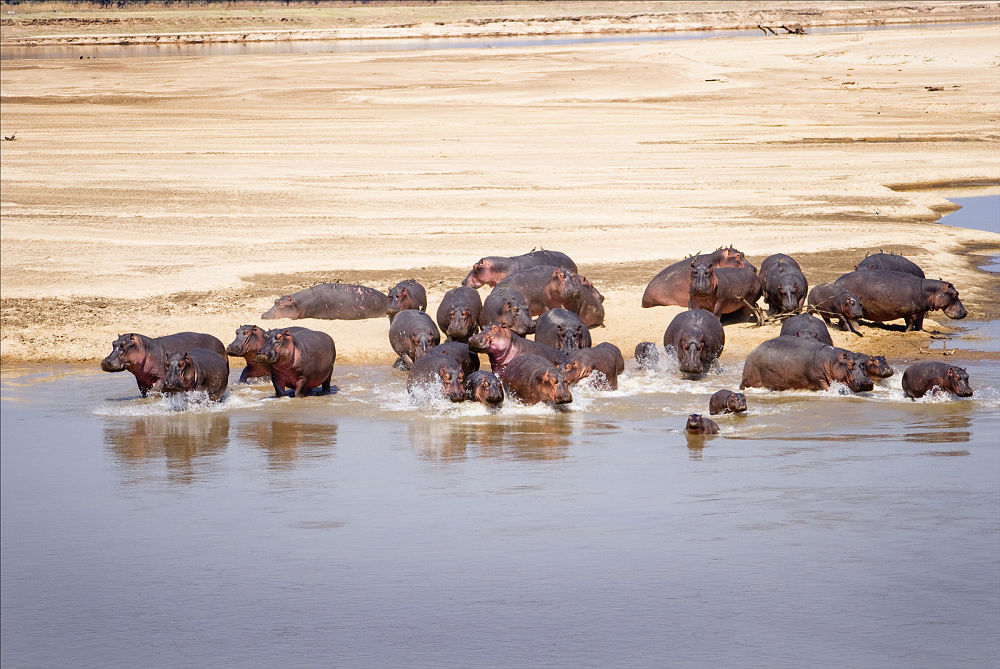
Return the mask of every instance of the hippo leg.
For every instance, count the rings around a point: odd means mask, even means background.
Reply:
[[[308,379],[304,376],[296,382],[294,393],[294,397],[303,397],[308,394],[306,386]]]
[[[249,369],[249,366],[244,367],[238,382],[239,384],[243,384],[247,383]]]
[[[332,369],[331,374],[324,380],[321,387],[322,389],[322,393],[326,394],[330,393],[332,382]]]
[[[285,393],[283,384],[280,384],[276,375],[272,375],[272,384],[275,391],[275,397],[283,397]]]
[[[400,355],[393,364],[393,368],[404,371],[409,371],[412,366],[412,362],[408,362],[410,356]]]
[[[146,392],[162,393],[164,389],[165,383],[165,379],[160,379],[151,386],[147,388]],[[147,395],[143,392],[143,396]]]
[[[841,323],[841,330],[848,330],[858,336],[863,337],[864,335],[856,329],[856,324],[849,319],[843,319]]]

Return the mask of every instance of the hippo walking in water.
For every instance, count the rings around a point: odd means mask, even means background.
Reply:
[[[480,370],[468,375],[466,379],[466,399],[488,405],[494,406],[504,403],[504,391],[501,383],[497,376],[490,372]]]
[[[730,246],[718,249],[712,253],[695,255],[676,262],[660,271],[648,284],[642,297],[642,307],[665,306],[673,305],[687,307],[690,296],[691,268],[693,264],[706,263],[716,267],[741,267],[756,272],[756,268],[748,262],[742,252]]]
[[[835,283],[860,298],[864,319],[880,322],[903,319],[907,325],[904,331],[922,330],[924,315],[929,311],[942,309],[946,316],[955,319],[966,318],[967,312],[959,298],[958,292],[952,284],[941,280],[923,279],[908,273],[889,270],[865,270],[850,272],[839,277]]]
[[[873,381],[878,381],[893,376],[895,372],[884,356],[872,356],[865,354],[857,354],[861,359],[860,361],[863,366],[866,373]]]
[[[474,264],[472,269],[463,282],[464,287],[478,288],[484,285],[495,286],[506,277],[515,272],[541,265],[547,265],[566,268],[575,273],[579,270],[574,261],[565,254],[557,251],[540,250],[513,257],[493,256],[484,257]]]
[[[336,348],[333,340],[327,333],[303,328],[294,332],[290,328],[269,330],[264,344],[258,353],[257,360],[270,366],[272,383],[277,397],[284,396],[286,387],[293,389],[295,397],[302,397],[317,387],[321,387],[323,393],[327,393],[331,390],[332,372],[336,358]]]
[[[525,339],[516,334],[506,326],[498,323],[494,323],[469,339],[469,346],[472,351],[486,353],[490,359],[492,371],[503,379],[503,367],[520,355],[531,354],[539,355],[554,364],[559,366],[567,361],[567,354],[544,344]]]
[[[727,389],[723,389],[718,391],[711,396],[709,402],[709,414],[714,415],[721,413],[738,413],[747,411],[746,396],[742,393],[735,393]]]
[[[436,312],[436,321],[442,332],[452,341],[464,342],[479,330],[479,319],[483,305],[478,291],[473,288],[463,286],[452,289],[446,293]]]
[[[596,346],[574,350],[568,353],[568,359],[562,366],[566,382],[571,384],[588,377],[595,372],[602,374],[605,380],[594,387],[603,390],[618,390],[618,376],[625,370],[625,364],[623,356],[619,348],[607,341]]]
[[[388,290],[386,312],[391,322],[395,314],[408,309],[415,309],[421,311],[426,311],[427,301],[425,288],[414,279],[408,279],[397,284]]]
[[[827,390],[834,381],[844,383],[854,392],[869,391],[873,389],[873,383],[854,352],[829,346],[810,338],[780,336],[764,342],[751,351],[745,362],[740,389],[759,387],[775,390],[803,389]]]
[[[246,362],[238,383],[247,383],[250,378],[271,377],[270,366],[257,360],[257,354],[265,343],[268,332],[255,325],[244,325],[236,330],[236,336],[226,349],[226,355],[233,357],[243,357]],[[294,333],[305,328],[295,327],[288,327],[288,331]]]
[[[832,283],[822,283],[813,287],[807,296],[808,303],[823,319],[826,324],[831,323],[832,318],[838,318],[840,329],[849,331],[859,336],[863,336],[856,328],[858,319],[863,316],[860,299],[840,285]]]
[[[444,397],[454,402],[464,401],[466,397],[465,382],[465,372],[460,363],[451,356],[441,352],[435,352],[422,357],[413,363],[409,371],[407,382],[407,390],[412,396],[417,389],[440,389]]]
[[[922,279],[925,278],[925,273],[918,265],[901,255],[897,254],[889,254],[880,252],[865,257],[855,268],[856,271],[862,271],[876,269],[897,271],[911,274]]]
[[[442,354],[453,358],[460,364],[466,376],[467,377],[480,368],[480,359],[478,354],[472,351],[466,343],[462,342],[446,342],[429,349],[426,355],[437,354]]]
[[[209,350],[225,356],[226,352],[222,342],[212,335],[190,332],[182,332],[176,334],[153,338],[136,333],[121,334],[113,343],[113,350],[101,363],[101,370],[108,372],[130,371],[135,377],[140,393],[145,398],[150,391],[162,392],[167,359],[171,353],[182,352],[197,348]]]
[[[408,370],[416,360],[422,357],[432,348],[440,343],[440,333],[432,318],[422,311],[410,309],[398,313],[391,321],[388,334],[390,345],[399,357],[397,364],[401,364],[403,368]]]
[[[637,344],[634,350],[634,357],[638,369],[642,370],[655,368],[659,362],[659,352],[655,343],[648,341],[644,341]]]
[[[499,376],[510,395],[525,404],[534,404],[544,402],[555,404],[564,404],[572,402],[572,396],[561,370],[547,359],[535,354],[524,354],[506,364]]]
[[[786,313],[795,311],[801,308],[805,302],[808,290],[808,283],[798,263],[790,256],[780,253],[769,256],[762,261],[759,274],[765,300],[771,313]]]
[[[779,336],[809,337],[828,345],[833,345],[833,341],[826,325],[823,320],[809,314],[798,314],[785,320],[782,325]]]
[[[964,368],[940,362],[920,362],[912,365],[905,370],[902,379],[902,386],[906,397],[913,399],[919,398],[936,388],[960,397],[969,397],[973,395],[973,391],[970,386],[968,373]]]
[[[719,319],[711,313],[702,309],[693,309],[676,315],[665,331],[663,341],[664,349],[677,355],[681,373],[699,375],[706,372],[708,368],[721,354],[725,344],[725,333]]]
[[[589,329],[577,315],[563,308],[556,308],[545,312],[537,320],[535,330],[535,341],[559,350],[570,351],[590,347],[592,343],[591,335]]]
[[[685,430],[688,434],[699,435],[715,435],[719,433],[720,429],[716,422],[699,414],[690,414],[686,421]]]
[[[757,274],[746,268],[728,267],[717,268],[705,263],[692,264],[690,273],[691,279],[688,307],[692,309],[703,309],[712,313],[719,319],[723,314],[741,313],[748,308],[747,305],[755,305],[762,294],[762,286]]]
[[[296,319],[307,318],[353,320],[386,316],[388,301],[387,295],[367,286],[335,283],[323,283],[276,299],[273,307],[260,317],[265,320],[284,318]]]
[[[212,402],[218,401],[228,388],[229,366],[228,358],[214,351],[203,349],[192,349],[186,352],[177,352],[169,354],[165,368],[164,391],[170,393],[193,391],[205,391]]]

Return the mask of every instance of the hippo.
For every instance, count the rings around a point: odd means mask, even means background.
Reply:
[[[396,314],[407,309],[415,309],[421,311],[426,311],[427,301],[425,288],[413,278],[398,283],[388,290],[386,312],[391,322]]]
[[[520,292],[512,289],[508,290],[495,288],[483,303],[483,307],[479,316],[479,326],[484,328],[494,322],[506,325],[515,333],[522,336],[535,332],[536,322],[530,317],[530,310],[527,301]]]
[[[567,297],[564,301],[565,308],[578,316],[587,327],[598,327],[603,325],[605,314],[603,303],[605,298],[586,277],[575,274],[575,278],[580,285],[580,290],[576,295]]]
[[[638,369],[648,369],[657,368],[659,361],[659,353],[655,342],[644,341],[637,344],[634,351],[634,356],[636,363]]]
[[[503,403],[504,397],[504,391],[501,382],[492,372],[482,371],[476,371],[466,377],[466,400],[495,406]]]
[[[802,389],[825,390],[834,382],[844,383],[854,392],[873,390],[873,383],[854,352],[827,345],[810,338],[792,337],[786,335],[765,341],[750,352],[745,362],[740,390],[750,387],[760,387],[776,390]]]
[[[412,394],[416,388],[440,388],[444,396],[454,402],[464,401],[466,397],[465,386],[465,373],[460,363],[451,356],[439,352],[426,355],[415,361],[409,371],[407,382],[407,391]]]
[[[883,356],[873,356],[859,353],[860,362],[863,366],[867,375],[874,381],[878,381],[893,376],[895,372],[893,368],[889,365],[887,359]]]
[[[255,325],[244,325],[236,330],[236,336],[234,340],[226,349],[226,355],[233,357],[243,357],[246,362],[238,383],[247,383],[250,378],[270,377],[271,373],[268,365],[257,361],[257,354],[266,340],[267,332]],[[286,328],[293,333],[304,328],[296,327]]]
[[[958,292],[951,283],[939,280],[923,279],[907,273],[889,270],[876,270],[852,271],[839,277],[835,283],[857,296],[860,300],[864,319],[881,322],[903,318],[906,324],[905,331],[922,330],[924,314],[929,311],[942,309],[946,316],[955,319],[966,318],[967,312],[959,298]]]
[[[721,248],[709,254],[697,254],[679,261],[660,271],[648,284],[642,297],[642,307],[647,308],[657,306],[688,306],[690,290],[690,273],[691,265],[703,262],[719,267],[744,267],[756,273],[756,269],[747,261],[743,253],[731,247]]]
[[[260,317],[265,320],[284,318],[296,319],[307,318],[350,320],[364,319],[385,316],[387,312],[388,297],[376,289],[359,285],[332,283],[322,283],[289,295],[284,295],[275,300],[274,306]]]
[[[390,324],[388,335],[390,344],[399,357],[396,364],[407,371],[415,361],[422,357],[432,348],[440,343],[440,334],[436,324],[425,312],[413,309],[409,309],[397,313]]]
[[[561,365],[567,361],[567,354],[544,344],[528,340],[518,335],[505,325],[498,323],[493,323],[486,329],[470,338],[468,344],[471,350],[477,352],[485,352],[490,359],[492,371],[502,378],[504,366],[517,357],[529,353],[539,355],[554,364]]]
[[[572,396],[561,370],[548,360],[537,354],[525,354],[515,358],[505,365],[499,375],[507,392],[523,404],[535,404],[541,402],[556,404],[564,404],[572,402]]]
[[[575,273],[578,269],[574,261],[565,254],[555,251],[540,250],[513,257],[493,256],[484,257],[474,264],[472,269],[463,282],[463,286],[474,288],[478,288],[484,285],[495,286],[509,275],[515,272],[540,265],[547,265],[566,268]]]
[[[725,342],[724,330],[718,318],[710,312],[703,309],[694,309],[677,314],[666,329],[663,338],[665,351],[676,353],[679,363],[679,368],[682,373],[697,375],[705,373],[711,363],[717,359],[723,350]]]
[[[902,385],[906,397],[913,399],[922,397],[928,392],[936,388],[960,397],[969,397],[973,395],[973,391],[970,387],[968,373],[964,368],[940,362],[919,362],[910,366],[903,372]]]
[[[707,435],[715,435],[719,433],[720,429],[717,423],[710,419],[706,418],[699,414],[690,414],[687,419],[685,429],[688,434]]]
[[[515,290],[522,294],[528,303],[530,316],[537,316],[549,309],[565,305],[567,300],[579,298],[580,285],[574,273],[565,268],[548,265],[538,265],[538,266],[522,270],[510,274],[496,285],[494,292],[501,290]]]
[[[759,274],[765,300],[771,313],[786,313],[795,311],[801,308],[805,303],[808,291],[808,283],[798,263],[790,256],[781,253],[769,256],[762,261]]]
[[[596,388],[603,390],[617,390],[618,384],[618,376],[625,370],[625,363],[620,349],[613,344],[605,342],[595,346],[576,350],[569,352],[567,361],[562,366],[566,382],[571,384],[589,376],[594,372],[599,372],[605,377],[605,381],[595,384]]]
[[[191,391],[205,391],[212,402],[218,401],[227,389],[229,373],[229,362],[226,356],[210,350],[195,348],[185,352],[174,352],[169,354],[166,362],[163,390],[168,393]]]
[[[453,358],[461,365],[466,377],[480,369],[480,360],[478,354],[471,351],[468,345],[462,342],[447,342],[438,345],[428,350],[427,354],[442,354]]]
[[[691,282],[688,305],[689,309],[704,309],[711,312],[718,318],[725,314],[740,312],[747,308],[747,304],[755,306],[762,293],[762,286],[758,275],[746,268],[730,267],[715,268],[711,264],[697,263],[690,266]]]
[[[828,345],[833,345],[833,341],[826,325],[823,320],[809,314],[798,314],[785,320],[783,323],[779,334],[788,336],[809,337]]]
[[[859,336],[863,336],[856,328],[858,319],[862,317],[861,300],[842,286],[832,283],[822,283],[813,287],[808,296],[808,304],[829,324],[834,317],[838,318],[840,329],[849,331]]]
[[[478,291],[473,288],[463,286],[452,289],[446,293],[436,313],[436,320],[438,325],[450,341],[466,342],[470,336],[479,331],[479,319],[483,304]]]
[[[324,332],[304,328],[293,332],[291,328],[279,329],[268,331],[266,339],[257,356],[257,361],[270,365],[272,383],[277,397],[284,397],[286,387],[294,390],[294,397],[302,397],[319,386],[324,394],[331,390],[332,373],[336,358],[336,350],[334,340]]]
[[[121,334],[113,343],[113,350],[101,363],[101,370],[108,372],[130,371],[135,377],[141,396],[145,398],[150,391],[162,392],[167,357],[170,353],[183,352],[198,348],[214,351],[224,356],[226,352],[222,342],[212,335],[190,332],[182,332],[175,334],[152,338],[138,333]]]
[[[743,393],[735,393],[727,389],[716,391],[709,399],[709,411],[712,416],[721,413],[738,413],[747,411],[746,398]]]
[[[925,278],[925,273],[918,265],[901,255],[881,252],[865,257],[855,268],[856,271],[863,271],[875,269],[897,271],[911,274],[922,279]]]
[[[560,307],[545,312],[537,319],[536,323],[534,340],[560,350],[567,352],[592,346],[592,341],[589,329],[576,314]]]

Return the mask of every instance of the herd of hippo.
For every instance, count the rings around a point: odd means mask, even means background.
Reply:
[[[408,371],[407,389],[438,388],[451,401],[476,401],[491,405],[502,404],[506,393],[523,403],[571,403],[570,385],[590,376],[596,388],[614,390],[626,364],[621,351],[611,343],[592,344],[590,328],[604,324],[604,298],[563,252],[540,250],[513,257],[491,256],[478,260],[460,285],[446,292],[433,318],[427,313],[426,289],[413,279],[402,281],[385,293],[366,286],[326,282],[277,299],[261,319],[359,319],[389,316],[388,340],[398,357],[394,367]],[[656,366],[661,352],[676,357],[681,374],[702,376],[721,355],[725,344],[724,324],[744,320],[762,296],[770,312],[784,319],[779,336],[759,344],[746,358],[740,388],[757,387],[773,390],[826,389],[836,381],[856,392],[871,390],[874,382],[895,373],[885,359],[835,347],[827,327],[836,318],[840,328],[860,336],[858,319],[880,322],[905,319],[905,331],[920,330],[927,311],[940,310],[955,320],[967,315],[953,284],[926,278],[920,267],[898,254],[874,253],[833,282],[810,287],[799,265],[793,257],[778,253],[763,259],[759,270],[732,246],[684,259],[663,269],[650,281],[642,297],[642,307],[673,305],[688,307],[671,320],[664,333],[662,349],[651,342],[639,342],[634,353],[639,368]],[[202,390],[215,402],[226,392],[229,374],[228,355],[247,361],[239,382],[269,376],[277,396],[329,392],[336,353],[335,341],[326,333],[301,327],[266,329],[244,324],[227,348],[214,335],[186,332],[154,338],[135,333],[121,335],[101,365],[106,372],[128,370],[135,375],[141,395]],[[938,389],[964,398],[972,395],[965,369],[937,362],[911,364],[902,377],[903,391],[912,399]],[[745,395],[722,389],[710,398],[710,414],[746,411]],[[694,413],[687,418],[687,432],[712,435],[720,429],[714,421]],[[480,370],[480,352],[487,355],[492,371]],[[483,301],[478,289],[485,285],[493,288]]]

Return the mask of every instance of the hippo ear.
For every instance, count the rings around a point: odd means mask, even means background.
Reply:
[[[291,337],[291,334],[290,329],[286,329],[283,334],[283,335],[287,337]]]

